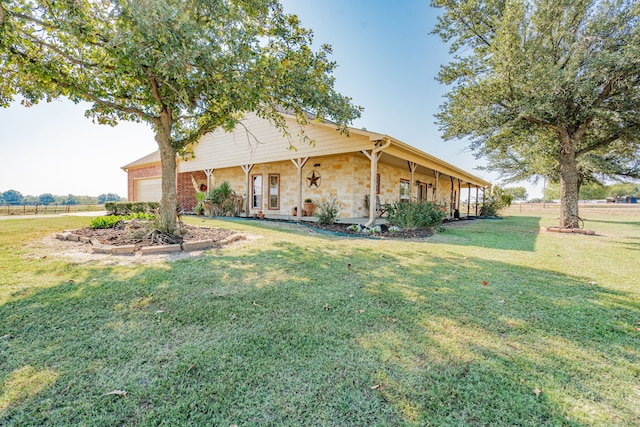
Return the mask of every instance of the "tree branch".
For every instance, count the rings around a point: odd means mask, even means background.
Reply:
[[[558,126],[553,125],[537,118],[529,116],[521,115],[520,118],[531,123],[539,125],[555,131],[558,132],[559,130]]]
[[[601,140],[588,146],[576,151],[576,157],[579,157],[597,149],[604,147],[614,142],[623,136],[621,133],[618,133],[613,135],[608,138]],[[625,130],[629,130],[634,129],[639,127],[639,123],[635,123],[625,128]]]

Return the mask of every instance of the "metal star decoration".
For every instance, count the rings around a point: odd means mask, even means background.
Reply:
[[[308,183],[308,187],[314,189],[319,187],[320,186],[321,178],[320,174],[315,171],[313,171],[308,175],[307,179]]]

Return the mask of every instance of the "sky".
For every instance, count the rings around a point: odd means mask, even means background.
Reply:
[[[334,74],[336,91],[352,98],[354,103],[364,107],[363,115],[351,126],[389,135],[494,183],[499,181],[498,176],[474,168],[485,163],[473,156],[463,140],[443,141],[433,114],[438,112],[448,88],[435,80],[441,64],[447,63],[450,59],[447,46],[435,35],[430,34],[436,22],[438,11],[430,7],[427,0],[402,0],[393,2],[385,0],[281,0],[286,12],[298,15],[303,26],[313,30],[315,47],[328,43],[333,49],[332,59],[339,65]],[[144,124],[124,122],[115,127],[95,124],[83,115],[89,104],[74,104],[65,99],[26,108],[16,102],[7,108],[0,108],[0,191],[15,189],[25,195],[38,195],[44,193],[96,196],[105,193],[127,194],[127,175],[120,167],[158,149],[151,128]],[[531,197],[540,197],[541,190],[522,182]]]

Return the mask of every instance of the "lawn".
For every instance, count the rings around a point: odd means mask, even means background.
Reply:
[[[41,425],[111,426],[116,425],[381,425],[517,425],[618,426],[640,425],[640,216],[592,215],[585,222],[598,236],[569,235],[541,232],[540,226],[556,225],[554,215],[546,213],[467,222],[419,242],[330,237],[251,221],[214,221],[191,218],[190,224],[231,228],[264,236],[236,247],[207,251],[203,257],[167,263],[127,266],[72,262],[44,252],[40,239],[48,233],[87,225],[88,218],[0,220],[0,424],[8,426]],[[120,390],[127,396],[107,393]]]

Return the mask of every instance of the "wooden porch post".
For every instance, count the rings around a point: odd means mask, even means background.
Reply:
[[[468,195],[467,212],[467,219],[470,215],[470,204],[471,188],[471,184],[469,183],[467,183],[468,187]]]
[[[297,208],[296,217],[297,221],[301,221],[302,215],[303,206],[302,195],[302,169],[303,167],[309,159],[309,157],[304,157],[306,158],[291,159],[292,162],[297,169],[297,184],[298,188],[297,199]]]
[[[479,193],[479,189],[478,185],[476,185],[476,189],[475,206],[475,215],[477,218],[478,214],[478,203]]]
[[[249,174],[252,169],[254,165],[252,164],[248,164],[246,165],[241,165],[242,170],[245,172],[245,192],[246,196],[245,205],[245,217],[250,217],[250,178]]]
[[[415,184],[414,180],[415,176],[415,171],[417,167],[417,163],[408,161],[408,165],[410,173],[410,192],[409,196],[411,201],[414,201],[414,188]]]
[[[377,165],[383,151],[391,145],[391,139],[387,137],[385,145],[380,145],[383,141],[377,141],[370,152],[363,150],[362,153],[370,159],[371,163],[370,187],[369,204],[369,220],[365,225],[366,227],[370,227],[375,224],[377,211],[376,194]]]
[[[455,192],[454,180],[452,176],[450,176],[451,189],[450,194],[450,217],[453,217],[454,213],[454,202],[455,204],[454,197],[454,190]]]
[[[438,182],[440,174],[440,172],[434,170],[434,174],[435,180],[433,189],[432,200],[434,203],[437,202],[437,196]]]
[[[204,172],[207,178],[207,186],[208,192],[211,191],[211,177],[214,171],[214,169],[205,169]]]

